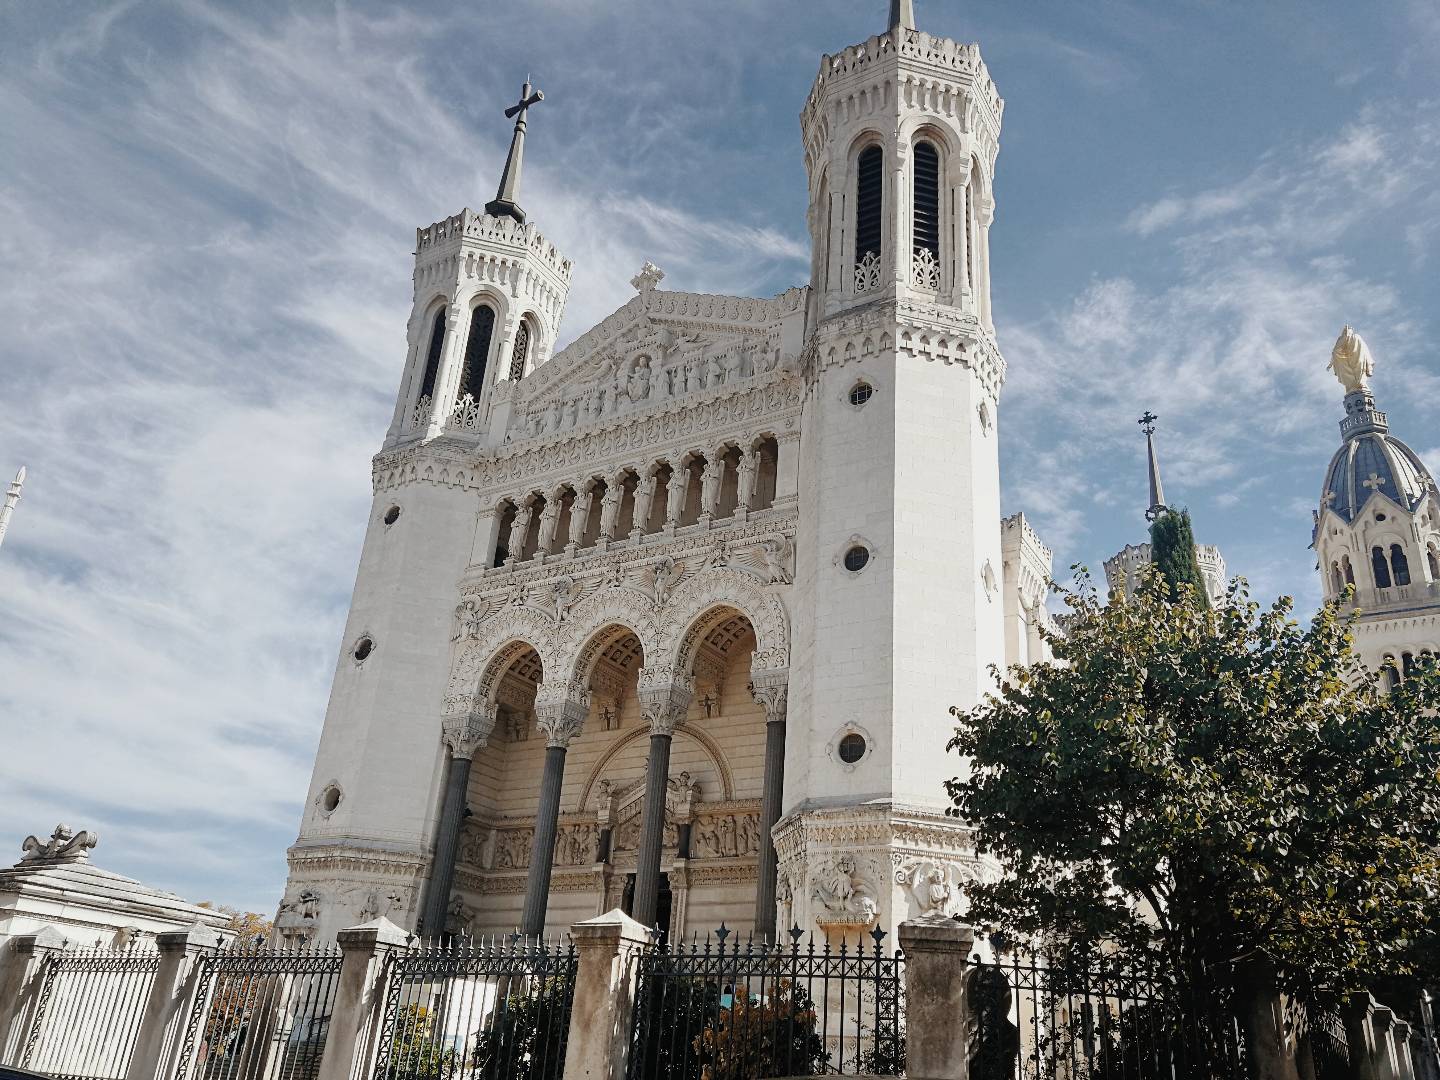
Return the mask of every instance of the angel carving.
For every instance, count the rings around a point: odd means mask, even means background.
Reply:
[[[761,552],[765,565],[767,581],[772,584],[788,584],[793,580],[788,565],[791,552],[791,544],[783,537],[765,540],[761,546]]]
[[[552,585],[552,596],[557,622],[563,622],[567,616],[571,607],[577,602],[583,588],[570,577],[562,577]]]
[[[488,605],[483,605],[473,599],[466,599],[455,609],[451,640],[455,642],[465,638],[473,640],[479,636],[480,625],[488,613]]]
[[[667,556],[657,561],[652,570],[653,579],[652,592],[654,602],[658,607],[665,604],[673,588],[682,576],[683,572],[676,564],[674,559]]]

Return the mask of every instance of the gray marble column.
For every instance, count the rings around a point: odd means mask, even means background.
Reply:
[[[556,842],[565,764],[569,744],[582,728],[589,711],[588,694],[571,687],[556,695],[542,686],[537,693],[536,705],[537,725],[547,736],[547,746],[520,930],[526,936],[540,936],[544,932]]]
[[[788,672],[771,672],[753,677],[750,688],[753,696],[766,710],[765,760],[758,844],[755,931],[765,941],[775,941],[777,869],[778,859],[773,839],[773,830],[781,815],[784,773],[788,684]]]
[[[639,690],[642,715],[650,725],[651,734],[637,863],[632,915],[636,921],[650,928],[654,924],[659,890],[660,868],[665,826],[666,795],[668,786],[670,754],[674,728],[683,720],[693,694],[693,684],[688,680]]]
[[[494,722],[493,715],[445,721],[442,734],[448,753],[445,789],[424,902],[419,921],[419,931],[425,936],[438,936],[444,929],[446,912],[452,891],[460,838],[464,822],[473,754],[486,744]]]

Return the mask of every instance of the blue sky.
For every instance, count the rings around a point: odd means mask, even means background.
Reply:
[[[509,131],[500,113],[529,71],[548,97],[532,116],[523,205],[578,266],[562,336],[574,337],[630,296],[629,278],[647,257],[667,270],[666,287],[769,295],[806,278],[804,181],[796,118],[821,57],[883,28],[885,0],[674,2],[554,0],[397,5],[134,1],[0,6],[0,474],[27,463],[31,476],[0,558],[0,846],[63,821],[102,832],[97,862],[189,896],[271,912],[284,880],[369,506],[369,462],[387,422],[404,352],[414,228],[491,198]],[[1167,491],[1261,596],[1293,592],[1305,611],[1317,602],[1308,517],[1337,437],[1341,389],[1323,368],[1342,322],[1354,322],[1378,356],[1377,393],[1397,432],[1438,468],[1436,299],[1440,294],[1440,5],[1425,2],[916,2],[923,29],[979,43],[1007,104],[991,240],[996,321],[1010,370],[1000,415],[1006,510],[1024,509],[1056,551],[1057,573],[1143,538],[1144,469],[1135,416],[1155,410]]]

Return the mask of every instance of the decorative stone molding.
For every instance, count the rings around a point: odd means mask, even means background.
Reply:
[[[58,863],[68,863],[88,860],[90,851],[98,845],[99,839],[98,833],[86,830],[76,832],[65,823],[57,824],[48,841],[42,841],[33,835],[26,837],[21,846],[23,853],[20,864],[43,862]]]
[[[789,673],[787,669],[762,672],[753,676],[748,688],[752,696],[765,710],[767,722],[784,722],[786,718],[788,699]]]
[[[641,713],[652,734],[673,735],[676,728],[684,719],[694,693],[694,685],[691,677],[672,672],[665,674],[666,682],[659,682],[660,672],[650,673],[657,681],[652,685],[645,685],[647,672],[643,668],[641,685],[638,691]]]
[[[590,692],[574,681],[557,684],[545,683],[538,686],[535,704],[536,724],[546,734],[548,747],[566,747],[581,730],[588,715],[590,706]]]
[[[871,876],[862,869],[862,860],[848,853],[824,859],[813,865],[810,870],[811,898],[816,907],[815,922],[823,928],[868,928],[874,924],[878,915],[877,890]]]

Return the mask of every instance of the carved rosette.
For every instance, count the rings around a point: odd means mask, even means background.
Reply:
[[[753,673],[749,688],[750,692],[757,703],[764,708],[767,722],[785,722],[787,713],[789,671],[785,669]]]
[[[442,726],[442,738],[451,755],[458,758],[469,758],[486,745],[495,724],[495,714],[493,710],[472,712],[468,717],[447,719]]]
[[[546,734],[548,747],[558,747],[565,748],[582,729],[589,712],[590,693],[574,681],[560,684],[542,684],[538,687],[534,706],[537,726]]]
[[[652,734],[671,735],[677,725],[683,721],[694,694],[693,679],[673,673],[663,682],[643,677],[643,668],[638,695],[642,717],[650,727]]]

